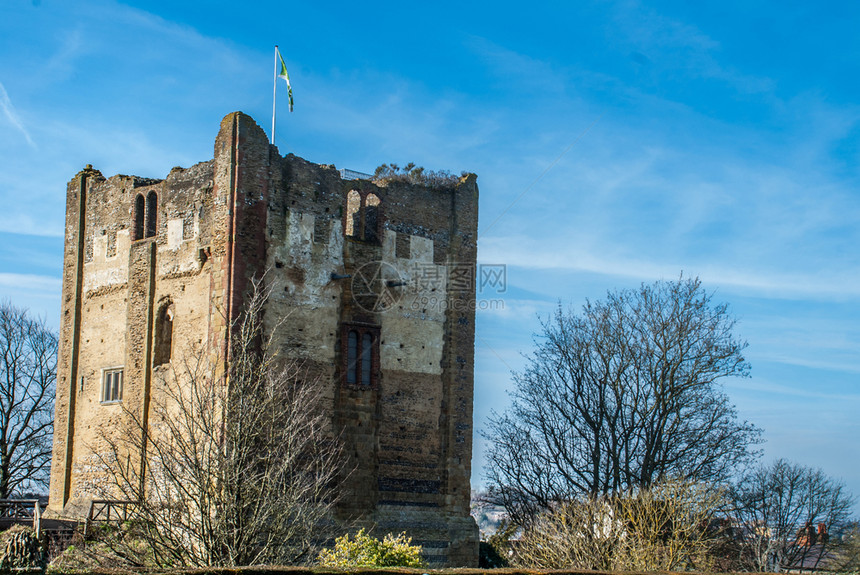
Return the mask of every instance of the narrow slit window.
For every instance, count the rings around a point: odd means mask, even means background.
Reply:
[[[145,227],[144,227],[146,206],[144,197],[140,194],[138,194],[135,200],[134,215],[134,234],[133,239],[136,240],[143,239],[144,235]]]
[[[348,335],[347,374],[347,383],[353,385],[357,383],[358,343],[358,333],[355,331],[350,331]]]
[[[376,326],[358,323],[342,325],[341,350],[341,366],[340,378],[342,384],[363,388],[373,388],[378,384],[379,344],[380,327]]]
[[[371,385],[372,361],[372,343],[373,339],[371,333],[364,333],[362,337],[361,356],[361,385]]]
[[[148,195],[146,201],[146,236],[147,238],[156,236],[157,227],[157,195],[155,191],[151,191]]]

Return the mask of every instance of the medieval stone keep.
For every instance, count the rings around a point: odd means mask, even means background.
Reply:
[[[469,513],[474,351],[475,267],[478,193],[474,174],[447,185],[428,187],[396,181],[347,180],[332,166],[314,164],[291,154],[282,158],[253,119],[239,112],[225,116],[215,142],[214,159],[185,169],[175,168],[162,180],[119,175],[107,179],[89,165],[68,184],[60,344],[50,508],[55,515],[84,516],[95,493],[92,471],[100,434],[117,427],[125,408],[146,416],[155,379],[169,373],[169,366],[202,342],[227,339],[251,279],[264,273],[272,291],[265,312],[266,323],[281,321],[278,339],[281,352],[300,358],[325,378],[333,428],[343,436],[352,468],[337,511],[345,518],[360,517],[360,524],[375,524],[377,534],[406,531],[435,564],[477,565],[478,531]]]

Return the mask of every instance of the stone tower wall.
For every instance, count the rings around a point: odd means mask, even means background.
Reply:
[[[105,453],[101,435],[123,426],[123,405],[141,417],[146,412],[153,375],[166,366],[153,364],[154,329],[158,310],[170,306],[173,315],[181,320],[174,323],[171,353],[176,358],[205,343],[209,335],[211,266],[207,254],[212,235],[212,161],[185,170],[175,169],[162,181],[123,176],[106,179],[96,170],[88,169],[77,175],[68,186],[66,230],[54,448],[50,494],[51,509],[59,513],[69,503],[79,511],[88,503],[74,495],[110,491],[103,478],[95,474],[98,453]],[[154,191],[158,207],[154,237],[133,239],[134,204],[138,195],[146,196]],[[103,387],[105,370],[123,368],[122,403],[104,402]]]
[[[281,157],[250,117],[238,112],[223,118],[212,160],[184,170],[176,168],[162,181],[115,175],[107,180],[90,167],[76,176],[68,186],[61,339],[51,500],[53,512],[80,515],[104,482],[95,471],[94,458],[101,448],[100,435],[120,426],[122,406],[101,401],[105,369],[124,368],[123,405],[145,418],[157,378],[166,376],[159,324],[168,307],[174,322],[170,357],[181,357],[208,343],[223,347],[252,277],[263,277],[272,291],[263,318],[285,355],[302,359],[310,370],[327,382],[325,400],[331,408],[331,431],[345,440],[351,468],[338,509],[339,517],[377,528],[378,533],[407,531],[435,564],[476,565],[478,529],[469,515],[473,369],[477,191],[474,174],[439,189],[398,182],[343,181],[335,167],[314,164],[292,155]],[[346,382],[347,333],[351,330],[374,335],[373,374],[370,385]],[[158,221],[152,238],[135,237],[135,198],[152,192],[158,196]]]

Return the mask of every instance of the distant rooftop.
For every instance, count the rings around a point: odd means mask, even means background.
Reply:
[[[368,180],[372,179],[372,175],[344,168],[339,170],[341,178],[344,180]]]

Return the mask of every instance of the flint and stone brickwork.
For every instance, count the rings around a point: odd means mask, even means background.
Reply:
[[[364,180],[343,181],[334,166],[318,165],[290,154],[282,158],[253,119],[239,112],[225,116],[215,142],[214,159],[186,169],[174,168],[163,181],[120,175],[107,178],[89,165],[68,184],[61,331],[50,508],[56,515],[83,516],[101,478],[93,472],[100,434],[118,427],[125,407],[146,418],[155,380],[169,373],[169,365],[205,342],[226,341],[230,318],[237,317],[250,279],[263,273],[272,290],[264,315],[268,330],[277,325],[279,347],[325,377],[333,427],[345,439],[352,471],[342,495],[338,514],[382,533],[405,531],[423,546],[432,563],[477,566],[478,530],[469,513],[474,351],[474,284],[450,281],[450,269],[475,269],[478,192],[474,174],[446,186],[430,188],[397,181],[377,184]],[[123,369],[122,402],[106,402],[104,384],[107,372]],[[350,352],[370,367],[349,368]],[[168,339],[164,342],[164,321],[170,321]],[[359,349],[350,351],[350,336]]]

